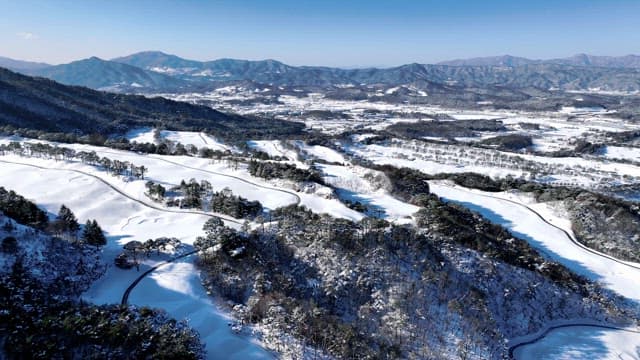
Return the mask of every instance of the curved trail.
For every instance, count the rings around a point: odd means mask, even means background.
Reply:
[[[177,210],[169,209],[145,202],[126,193],[120,189],[106,181],[100,177],[80,170],[72,169],[52,168],[43,166],[5,160],[0,160],[0,162],[36,168],[43,170],[47,170],[68,172],[72,172],[84,175],[95,179],[107,186],[124,197],[141,205],[158,211],[165,212],[183,214],[192,214],[220,218],[221,220],[237,224],[243,224],[239,221],[229,217],[197,211],[185,210]]]
[[[503,198],[474,192],[475,195],[505,201],[517,205],[526,209],[537,216],[541,220],[545,223],[561,231],[575,245],[597,256],[602,257],[628,267],[640,270],[640,266],[634,265],[618,259],[606,254],[601,253],[595,250],[591,249],[580,243],[566,230],[558,226],[551,223],[535,210],[528,206],[513,200]],[[569,324],[550,326],[544,329],[544,331],[534,338],[529,340],[519,342],[510,346],[508,351],[509,353],[509,358],[514,359],[514,351],[520,347],[533,344],[541,340],[554,330],[563,328],[580,327],[589,327],[630,332],[636,333],[640,333],[640,331],[621,327],[613,325],[598,325],[591,323],[576,323],[574,324]],[[453,188],[467,188],[446,184],[439,184],[442,186]]]
[[[234,175],[231,175],[215,171],[203,169],[183,164],[162,158],[157,155],[149,154],[145,157],[156,160],[165,162],[170,164],[188,169],[202,172],[224,177],[231,178],[244,183],[260,188],[274,191],[286,194],[293,196],[296,200],[295,205],[299,205],[301,201],[301,197],[294,192],[286,190],[259,184]],[[99,152],[109,154],[119,155],[121,156],[126,154],[110,151],[99,150],[95,152],[97,153]]]
[[[287,194],[293,196],[296,200],[295,205],[299,205],[301,201],[300,196],[293,192],[287,190],[266,186],[258,184],[242,178],[238,176],[231,175],[209,170],[202,169],[186,165],[176,162],[158,157],[153,155],[149,155],[148,157],[151,158],[169,163],[174,165],[193,170],[211,174],[235,179],[244,183],[261,188],[279,192]]]
[[[121,305],[127,305],[129,296],[131,292],[138,284],[141,281],[148,275],[159,268],[174,262],[177,260],[190,256],[198,252],[200,250],[193,250],[183,254],[170,259],[166,261],[160,263],[152,267],[144,272],[133,281],[127,288],[124,293],[121,301]]]
[[[523,346],[530,345],[535,343],[539,341],[548,335],[552,331],[563,328],[580,327],[590,327],[611,330],[623,331],[632,333],[636,333],[640,334],[640,330],[635,330],[627,328],[619,327],[611,325],[600,325],[585,323],[576,323],[574,324],[567,324],[561,325],[551,326],[545,329],[541,334],[530,340],[520,342],[516,344],[510,346],[508,350],[508,354],[510,359],[515,359],[514,354],[517,349]]]
[[[575,245],[581,248],[586,251],[591,253],[597,256],[602,257],[628,267],[638,270],[640,270],[640,265],[636,265],[592,249],[584,245],[574,238],[569,232],[562,228],[558,226],[551,223],[535,210],[530,207],[526,205],[513,200],[507,199],[500,197],[477,193],[473,194],[484,197],[491,198],[508,202],[519,206],[524,208],[528,210],[534,214],[541,220],[547,224],[559,230],[564,233],[567,238]],[[439,185],[454,188],[466,188],[458,186],[454,186],[447,184],[441,184]]]

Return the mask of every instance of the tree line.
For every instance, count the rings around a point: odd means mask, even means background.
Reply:
[[[94,151],[76,151],[70,148],[55,146],[44,143],[22,143],[14,141],[7,144],[0,145],[0,155],[4,155],[7,153],[28,157],[33,157],[51,159],[58,161],[67,161],[78,160],[85,164],[102,167],[108,173],[114,175],[131,176],[140,179],[144,179],[144,175],[148,170],[144,165],[138,166],[127,161],[113,160],[106,157],[101,157]]]

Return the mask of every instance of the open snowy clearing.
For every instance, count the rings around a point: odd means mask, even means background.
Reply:
[[[297,161],[298,155],[295,150],[288,149],[284,147],[281,141],[277,140],[253,140],[247,142],[248,146],[256,150],[261,151],[266,153],[272,157],[284,157],[291,161]]]
[[[329,162],[344,163],[347,161],[342,154],[330,148],[324,146],[316,145],[311,146],[306,144],[302,142],[297,142],[296,144],[306,155]]]
[[[231,150],[231,147],[202,132],[173,131],[163,130],[160,133],[161,138],[185,145],[192,145],[198,148],[206,147],[213,150],[218,150],[222,151]],[[129,131],[125,136],[129,141],[141,143],[157,143],[156,139],[154,139],[154,129],[150,128],[143,128]]]
[[[199,180],[207,180],[212,184],[215,192],[227,187],[235,194],[251,200],[258,200],[268,210],[293,204],[303,205],[317,213],[327,213],[333,216],[352,219],[361,218],[362,215],[348,208],[335,199],[328,199],[317,195],[297,193],[296,191],[276,186],[259,178],[253,178],[243,165],[234,170],[225,162],[214,162],[208,159],[184,156],[145,155],[126,151],[122,151],[101,147],[77,144],[60,144],[61,146],[71,148],[77,151],[94,151],[101,156],[107,157],[113,160],[127,161],[138,166],[143,165],[149,169],[144,177],[169,187],[178,184],[183,180],[187,181],[192,178]],[[57,167],[80,169],[104,178],[104,180],[113,183],[136,198],[148,200],[144,193],[145,189],[144,184],[146,180],[124,182],[118,177],[113,177],[91,166],[87,166],[77,162],[56,162],[51,159],[51,164]],[[13,157],[21,162],[42,161],[39,159]],[[22,140],[17,138],[0,138],[0,143]],[[44,142],[28,140],[28,142]]]
[[[317,166],[323,172],[323,178],[327,183],[336,187],[342,198],[352,201],[357,201],[366,205],[372,210],[371,216],[376,216],[398,223],[409,223],[413,221],[412,215],[418,211],[419,207],[403,202],[390,195],[386,190],[374,186],[363,177],[367,174],[376,174],[373,172],[364,168],[353,166],[346,166],[321,164]]]
[[[54,215],[63,203],[73,210],[82,224],[88,219],[97,219],[108,236],[108,242],[103,251],[106,263],[112,264],[113,259],[120,251],[123,244],[132,240],[144,241],[149,238],[166,236],[179,238],[184,244],[191,244],[200,233],[202,226],[209,216],[193,214],[167,212],[149,208],[123,196],[95,178],[66,170],[45,170],[26,165],[19,165],[3,163],[0,172],[0,185],[14,190],[35,201]],[[209,358],[217,358],[222,354],[227,358],[271,358],[270,354],[248,339],[234,334],[228,326],[229,319],[212,304],[199,280],[199,273],[191,263],[192,259],[188,258],[183,261],[163,268],[141,282],[140,287],[135,289],[129,299],[132,304],[162,308],[177,319],[186,319],[200,334],[206,345]],[[98,304],[119,303],[124,291],[140,273],[134,270],[122,270],[112,265],[104,276],[95,283],[84,295],[85,300]],[[157,260],[146,260],[141,269],[156,264]]]
[[[607,146],[604,151],[603,155],[605,158],[612,159],[635,161],[636,162],[640,161],[640,148],[627,147],[613,146]]]

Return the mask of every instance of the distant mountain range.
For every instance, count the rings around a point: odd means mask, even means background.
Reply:
[[[469,59],[463,59],[440,62],[439,65],[460,66],[494,66],[515,67],[524,65],[541,64],[567,65],[572,66],[595,67],[618,68],[631,68],[640,69],[640,56],[636,55],[629,55],[616,57],[608,56],[596,56],[584,54],[579,54],[574,56],[566,58],[543,60],[535,60],[507,55],[501,56],[473,58]]]
[[[67,84],[123,92],[165,92],[206,91],[220,86],[224,83],[249,80],[258,83],[280,86],[335,87],[349,84],[357,86],[379,84],[395,85],[418,84],[436,84],[464,88],[473,87],[477,88],[500,86],[514,88],[527,88],[569,90],[640,91],[640,56],[611,57],[580,55],[564,59],[536,60],[510,56],[489,57],[464,60],[455,60],[433,65],[411,64],[389,68],[346,69],[311,66],[291,66],[275,60],[250,61],[246,60],[222,59],[211,61],[194,61],[155,51],[148,51],[113,59],[109,61],[92,58],[61,65],[51,66],[43,64],[4,61],[7,68],[31,75],[46,77]]]

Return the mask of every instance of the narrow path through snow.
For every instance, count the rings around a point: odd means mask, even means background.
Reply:
[[[525,354],[519,354],[519,352],[524,352],[523,347],[532,345],[542,340],[553,332],[562,329],[587,328],[606,330],[613,330],[633,334],[640,334],[640,330],[626,328],[610,325],[606,325],[576,322],[571,324],[565,324],[550,326],[541,331],[535,336],[528,340],[524,340],[510,345],[508,352],[510,359],[539,359],[539,354],[533,354],[529,353]],[[591,353],[586,354],[586,359],[590,359],[594,358],[595,354]],[[577,356],[579,354],[572,354]]]
[[[239,220],[226,216],[218,214],[212,214],[204,212],[187,210],[177,210],[169,209],[148,203],[130,195],[96,175],[79,170],[73,169],[54,168],[31,164],[13,161],[4,160],[0,160],[0,162],[36,168],[44,170],[60,171],[65,172],[72,172],[77,173],[96,179],[121,195],[137,203],[155,210],[159,211],[175,213],[192,214],[216,217],[224,221],[238,224],[242,224]]]
[[[194,250],[188,252],[172,258],[169,260],[160,263],[152,267],[144,272],[130,284],[125,291],[122,298],[121,303],[123,305],[127,305],[128,303],[129,296],[132,290],[147,276],[153,272],[161,267],[165,266],[176,261],[187,257],[197,253],[200,250]]]
[[[578,242],[570,232],[552,223],[539,212],[523,203],[474,189],[469,189],[440,182],[430,182],[431,191],[445,200],[458,203],[481,214],[491,221],[507,228],[515,235],[526,240],[534,247],[552,259],[561,263],[576,272],[600,283],[604,286],[636,302],[640,302],[640,288],[637,283],[640,278],[640,265],[623,261],[589,248]],[[602,351],[608,354],[613,348],[629,347],[629,344],[620,345],[613,341],[605,341],[601,339],[604,335],[595,340],[593,335],[581,338],[569,336],[569,340],[549,339],[551,337],[562,337],[561,330],[583,328],[587,326],[595,330],[612,330],[629,332],[637,334],[638,330],[620,327],[613,325],[578,322],[571,324],[549,325],[535,335],[510,340],[509,357],[535,358],[525,350],[543,340],[557,348],[546,350],[561,351],[565,348],[574,355],[578,353],[586,353],[589,358],[587,349],[595,345]]]

